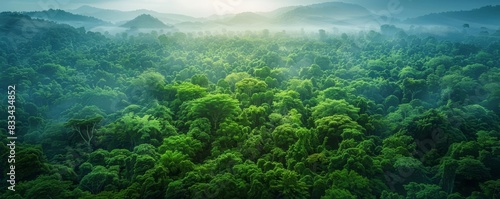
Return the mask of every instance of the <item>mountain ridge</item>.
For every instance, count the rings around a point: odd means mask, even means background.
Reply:
[[[159,29],[164,28],[168,28],[170,27],[158,19],[148,14],[142,14],[120,26],[120,27],[133,28],[148,28]]]
[[[88,15],[94,16],[94,17],[109,21],[116,23],[123,21],[131,20],[138,16],[142,14],[148,14],[163,21],[168,21],[173,24],[181,22],[190,21],[197,21],[197,18],[185,15],[179,14],[166,13],[162,13],[150,10],[142,9],[130,11],[124,11],[108,9],[99,8],[91,6],[85,5],[70,11],[77,14]]]
[[[370,21],[374,21],[375,18],[369,10],[362,6],[355,4],[340,2],[324,2],[326,3],[321,3],[304,6],[299,6],[284,13],[277,17],[280,23],[290,24],[298,24],[302,23],[324,25],[333,25],[335,24],[350,25],[358,23],[367,23]]]
[[[467,23],[476,28],[483,27],[492,28],[500,25],[500,5],[485,6],[475,9],[432,13],[404,20],[395,17],[390,20],[378,21],[381,17],[365,7],[358,4],[342,2],[326,2],[307,5],[282,7],[268,12],[246,12],[201,18],[197,18],[183,15],[164,13],[143,9],[131,11],[123,11],[97,8],[90,6],[82,6],[74,10],[53,10],[26,12],[26,14],[35,18],[41,18],[71,25],[75,27],[82,26],[90,30],[104,31],[114,27],[139,28],[168,28],[172,26],[179,30],[184,31],[214,30],[228,28],[240,29],[245,28],[253,29],[257,28],[264,29],[284,29],[301,27],[320,29],[343,28],[352,29],[367,27],[379,27],[385,24],[408,26],[406,25],[435,25],[446,26],[456,29]],[[149,20],[144,18],[141,22],[133,22],[136,18],[145,15],[150,16]],[[113,21],[114,23],[108,23],[103,20]],[[94,30],[95,26],[103,26]],[[142,23],[149,24],[144,26]]]
[[[437,13],[433,13],[426,15],[406,20],[404,21],[408,23],[421,24],[429,24],[448,25],[452,25],[448,23],[457,21],[467,23],[485,24],[496,25],[500,25],[500,5],[490,5],[470,10],[452,11]]]
[[[102,20],[92,16],[88,16],[84,15],[76,14],[63,10],[57,9],[50,9],[42,11],[20,12],[33,18],[42,19],[59,23],[63,23],[71,25],[75,27],[84,27],[89,29],[93,27],[107,25],[111,25],[111,23]]]

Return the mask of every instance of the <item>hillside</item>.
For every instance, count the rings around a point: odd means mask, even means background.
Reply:
[[[132,28],[152,28],[154,29],[159,28],[157,29],[166,28],[170,27],[166,25],[163,22],[158,19],[153,17],[153,16],[147,14],[143,14],[139,16],[138,16],[132,20],[129,21],[122,25],[121,26],[121,27]]]
[[[32,49],[25,50],[23,53],[27,53],[31,51],[36,51],[39,46],[50,45],[50,49],[56,50],[78,45],[84,42],[89,43],[98,39],[103,39],[99,37],[91,37],[96,34],[92,33],[87,34],[83,28],[76,28],[66,24],[59,24],[51,21],[40,19],[34,19],[29,16],[20,13],[10,12],[2,12],[0,15],[0,38],[3,51],[4,50],[15,51],[19,51],[22,46],[32,46]],[[1,68],[6,65],[0,64]]]
[[[94,17],[87,16],[76,14],[75,14],[58,9],[56,10],[52,9],[48,9],[50,10],[42,11],[35,11],[22,13],[29,16],[33,18],[38,18],[50,20],[55,21],[82,21],[96,23],[107,23],[103,21]]]
[[[284,13],[276,18],[282,23],[290,23],[325,24],[356,24],[365,21],[373,20],[374,17],[372,15],[367,9],[359,5],[339,2],[330,2],[326,3],[323,3],[306,6],[301,6]]]
[[[113,22],[118,22],[132,20],[137,16],[143,14],[147,14],[152,16],[160,20],[165,22],[167,21],[172,24],[183,22],[194,21],[199,21],[196,18],[184,15],[176,14],[165,13],[161,13],[149,10],[143,10],[145,9],[130,11],[124,11],[105,9],[98,8],[90,6],[82,6],[70,12],[79,14],[91,16],[99,18],[105,20]]]
[[[328,27],[332,25],[347,25],[366,24],[371,22],[376,18],[367,9],[361,6],[354,4],[338,2],[329,2],[304,6],[292,6],[280,8],[273,11],[256,13],[252,12],[246,12],[235,14],[231,14],[220,16],[214,16],[208,17],[206,22],[211,24],[236,27],[246,26],[251,25],[258,25],[258,28],[278,28],[314,26],[315,27]]]
[[[107,25],[111,25],[110,23],[93,17],[76,14],[71,13],[63,10],[59,10],[49,9],[50,10],[40,11],[24,12],[23,14],[27,15],[33,18],[43,19],[56,22],[61,23],[67,24],[76,27],[84,27],[89,29],[93,27]]]
[[[23,42],[31,38],[36,35],[40,32],[47,30],[56,26],[56,24],[48,21],[32,19],[32,18],[26,15],[18,13],[8,12],[2,12],[0,15],[0,37],[4,36],[9,37],[13,42],[14,40],[18,43]]]
[[[287,6],[289,7],[285,7],[279,8],[270,12],[266,12],[258,13],[264,16],[272,18],[274,17],[278,17],[282,15],[299,7],[301,6]]]
[[[445,25],[460,26],[465,23],[496,26],[500,25],[500,5],[495,6],[487,6],[476,9],[463,11],[454,11],[430,14],[419,17],[409,19],[404,22],[408,23],[415,24],[440,25]]]
[[[228,19],[223,21],[224,24],[229,25],[253,25],[267,23],[271,20],[270,19],[266,17],[259,14],[254,13],[250,12],[243,12],[245,13],[240,13],[233,16]]]

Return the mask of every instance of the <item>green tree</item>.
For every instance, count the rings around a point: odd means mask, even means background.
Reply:
[[[349,191],[344,189],[335,188],[331,188],[327,190],[326,189],[326,194],[320,198],[325,199],[330,198],[347,199],[354,199],[358,198]]]
[[[203,87],[199,85],[187,82],[183,82],[180,84],[172,86],[176,89],[176,97],[183,102],[189,101],[192,100],[206,96],[206,88]]]
[[[237,123],[233,121],[226,121],[221,123],[219,127],[215,133],[216,138],[212,144],[212,155],[217,155],[221,152],[227,149],[231,149],[236,147],[242,143],[248,136],[250,132],[250,128],[242,126]]]
[[[255,128],[263,125],[266,120],[265,118],[266,116],[266,108],[259,106],[252,105],[247,108],[244,108],[242,113],[248,120],[249,121],[252,128]]]
[[[174,151],[178,151],[188,155],[192,158],[195,158],[198,153],[202,148],[202,144],[200,141],[189,136],[184,134],[180,134],[182,135],[177,135],[168,137],[163,140],[163,144],[158,148],[158,153],[163,153],[168,150]]]
[[[458,131],[450,125],[450,121],[446,119],[442,112],[432,109],[427,111],[421,115],[413,118],[412,122],[407,126],[407,132],[418,141],[422,141],[431,140],[434,145],[432,147],[437,149],[440,154],[446,153],[450,144],[455,141],[460,141],[466,138],[464,136],[460,131]]]
[[[333,194],[338,193],[343,198],[375,198],[375,196],[371,193],[372,191],[369,180],[367,178],[360,175],[354,171],[350,171],[346,169],[338,170],[331,173],[329,175],[333,181],[332,187],[326,191],[327,195],[325,196],[335,196]]]
[[[194,165],[189,159],[189,157],[181,152],[177,151],[175,151],[167,150],[166,152],[161,155],[160,162],[162,166],[166,169],[169,176],[177,176],[181,174],[189,171],[193,169]]]
[[[20,183],[16,188],[16,192],[20,193],[24,198],[39,198],[43,199],[58,198],[72,198],[76,197],[71,190],[71,186],[72,182],[70,181],[60,180],[57,175],[53,175],[47,176],[43,175],[33,180]]]
[[[328,70],[332,67],[330,67],[331,62],[329,58],[325,56],[318,56],[314,59],[314,63],[321,67],[322,70]]]
[[[461,159],[458,161],[458,166],[456,172],[457,176],[463,178],[467,180],[472,180],[479,181],[487,179],[491,176],[489,170],[491,169],[486,168],[482,162],[478,160],[474,159],[470,157],[466,157]]]
[[[237,73],[232,73],[228,75],[224,78],[224,81],[228,83],[232,91],[234,91],[235,87],[235,84],[240,81],[246,78],[250,78],[251,76],[251,75],[245,72],[241,72]]]
[[[424,93],[427,88],[426,80],[422,79],[407,78],[403,80],[402,85],[402,86],[404,97],[408,102],[414,99],[419,95],[416,94],[423,93]]]
[[[97,133],[97,125],[103,120],[103,116],[99,115],[90,118],[84,119],[71,119],[67,122],[64,125],[73,129],[73,131],[77,132],[78,134],[87,146],[91,149],[93,145],[91,145],[96,133]]]
[[[93,194],[99,193],[100,192],[107,188],[106,187],[111,185],[117,181],[118,177],[117,173],[114,172],[109,170],[102,166],[96,166],[91,172],[83,177],[80,182],[79,187],[83,190],[89,191]]]
[[[155,146],[160,145],[163,140],[163,137],[177,134],[176,129],[167,122],[162,124],[159,120],[149,115],[145,115],[141,117],[132,113],[128,113],[120,118],[116,121],[104,127],[103,131],[104,133],[104,140],[108,143],[114,143],[112,146],[117,147],[127,148],[130,150],[139,145],[145,143],[149,143]]]
[[[238,101],[225,94],[210,94],[206,96],[192,101],[189,106],[189,113],[188,115],[192,118],[197,118],[204,117],[208,119],[212,125],[212,130],[218,129],[219,124],[230,117],[235,116],[240,112],[240,108],[238,106]]]
[[[207,76],[208,75],[202,74],[196,74],[191,77],[191,83],[195,85],[197,85],[202,87],[207,88],[209,84],[209,80]]]
[[[254,74],[257,78],[258,77],[262,79],[266,79],[265,78],[270,76],[271,72],[271,68],[267,67],[269,66],[265,66],[263,67],[254,69]]]
[[[286,90],[287,91],[282,91],[276,94],[274,98],[273,105],[273,106],[277,112],[283,115],[287,114],[290,110],[295,109],[300,113],[304,113],[305,111],[304,105],[303,105],[301,100],[300,99],[300,95],[298,92],[294,91]]]
[[[140,101],[142,100],[151,99],[151,97],[160,97],[160,92],[165,85],[165,77],[161,74],[157,72],[151,71],[146,71],[137,77],[131,80],[132,88],[130,97],[134,100]]]
[[[99,166],[97,165],[104,166],[106,165],[106,159],[109,158],[109,151],[102,149],[98,149],[89,154],[87,162],[91,164],[92,165]]]
[[[400,195],[397,193],[391,192],[384,190],[382,193],[381,198],[394,199],[405,199],[405,197]]]
[[[263,81],[253,78],[244,78],[236,83],[235,85],[236,89],[236,92],[240,93],[245,94],[248,96],[252,96],[255,93],[262,92],[266,91],[267,87],[267,84]]]
[[[35,179],[39,175],[47,173],[49,169],[46,164],[46,158],[41,147],[39,146],[21,145],[18,149],[17,147],[20,145],[16,145],[16,153],[15,163],[16,173],[15,178],[16,176],[16,181],[24,181],[31,180]]]
[[[433,184],[428,184],[411,182],[408,184],[403,186],[407,192],[407,198],[414,199],[428,199],[426,198],[433,199],[445,199],[447,194],[443,191],[442,192],[441,187],[438,186]]]
[[[317,118],[317,119],[329,116],[336,115],[347,115],[353,119],[355,120],[359,118],[358,113],[360,109],[355,107],[351,105],[343,99],[341,100],[335,100],[327,99],[323,101],[322,101],[316,106],[312,108],[312,117]]]
[[[334,115],[330,116],[324,117],[315,121],[316,128],[318,131],[318,139],[329,147],[337,148],[341,141],[341,135],[344,129],[354,129],[363,132],[364,128],[351,119],[348,115]]]
[[[294,171],[283,169],[275,169],[266,173],[266,176],[268,176],[270,180],[269,185],[270,185],[270,189],[276,192],[276,195],[280,196],[284,198],[309,198],[308,187],[306,183],[301,180],[299,175]]]
[[[198,183],[193,186],[189,188],[192,193],[193,198],[246,198],[248,190],[247,184],[240,178],[230,173],[226,173],[222,174],[219,174],[213,177],[214,178],[207,183]]]
[[[289,90],[293,90],[299,93],[300,95],[300,99],[303,100],[310,99],[313,95],[313,85],[311,80],[303,80],[295,79],[291,79],[286,83],[288,84],[288,88]]]
[[[283,150],[287,150],[292,144],[296,142],[298,138],[295,132],[296,132],[296,128],[295,128],[290,124],[284,124],[275,128],[273,132],[272,133],[273,140],[277,147],[279,147],[283,149]]]
[[[500,180],[496,179],[498,180],[490,180],[485,182],[481,184],[481,189],[487,197],[492,198],[500,198]]]

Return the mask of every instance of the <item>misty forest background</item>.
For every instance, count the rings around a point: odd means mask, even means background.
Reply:
[[[235,31],[228,29],[217,29],[219,25],[252,23],[257,14],[250,13],[209,21],[181,22],[177,25],[166,24],[151,13],[118,24],[60,10],[0,14],[0,97],[6,99],[8,85],[16,85],[16,174],[16,192],[1,191],[0,198],[345,198],[387,198],[391,199],[450,198],[500,198],[500,31],[483,24],[499,23],[490,16],[498,14],[499,6],[489,6],[477,10],[434,14],[399,22],[421,24],[431,21],[454,27],[441,29],[437,33],[425,32],[433,27],[415,25],[404,30],[397,25],[383,25],[374,30],[307,29],[296,28],[296,32],[267,29]],[[268,24],[296,24],[296,19],[315,20],[301,15],[321,12],[322,6],[280,10]],[[7,173],[8,147],[3,143],[0,147],[2,173]],[[2,101],[0,123],[7,124],[7,100]],[[178,31],[183,28],[200,28],[214,25],[218,31]],[[6,125],[1,125],[0,140],[8,144]],[[0,189],[7,190],[6,175],[1,175]],[[260,22],[273,17],[261,15]],[[440,21],[455,17],[455,21]],[[116,28],[126,29],[115,33]]]

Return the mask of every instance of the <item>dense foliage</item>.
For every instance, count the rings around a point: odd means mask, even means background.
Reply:
[[[373,31],[338,35],[295,35],[265,31],[218,34],[206,33],[128,34],[106,35],[54,24],[51,29],[39,29],[23,40],[9,40],[10,32],[17,29],[1,29],[0,56],[1,75],[0,92],[3,100],[9,85],[16,84],[16,119],[18,136],[16,165],[17,179],[16,192],[2,192],[1,198],[331,198],[500,198],[500,119],[500,44],[496,38],[464,36],[460,42],[425,36]],[[8,173],[5,160],[9,150],[3,143],[0,148],[2,173]],[[18,24],[29,19],[19,15],[11,15]],[[7,144],[7,130],[2,128],[0,137]],[[7,181],[2,178],[1,189],[6,191]],[[0,103],[1,110],[6,110],[7,103]],[[0,123],[5,124],[5,117],[0,117]]]

